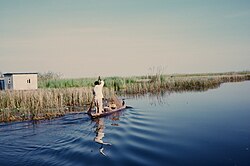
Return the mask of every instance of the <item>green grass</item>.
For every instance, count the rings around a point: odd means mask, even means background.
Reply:
[[[80,87],[93,87],[96,80],[95,78],[83,78],[79,79],[56,79],[46,80],[42,80],[38,82],[38,87],[41,88],[61,88]],[[104,78],[105,82],[105,87],[118,91],[125,88],[125,86],[136,82],[137,78],[135,77],[129,77],[125,78],[121,77],[106,77],[108,78]]]
[[[145,93],[152,92],[166,91],[164,90],[173,91],[177,91],[200,90],[206,90],[212,88],[218,87],[222,83],[227,82],[249,80],[250,78],[250,72],[246,71],[241,72],[214,73],[182,74],[165,75],[161,74],[149,75],[145,76],[123,77],[108,77],[104,78],[105,82],[105,87],[113,90],[117,92],[122,92],[128,94]],[[39,88],[60,88],[81,87],[86,87],[90,88],[94,86],[95,78],[82,78],[80,79],[54,79],[42,81],[39,81]]]

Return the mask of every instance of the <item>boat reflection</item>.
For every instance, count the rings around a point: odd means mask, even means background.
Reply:
[[[122,112],[117,112],[113,114],[108,118],[112,121],[111,125],[114,126],[119,126],[120,116]]]

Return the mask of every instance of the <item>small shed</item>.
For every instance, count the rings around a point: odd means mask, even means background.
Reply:
[[[38,86],[37,81],[37,74],[39,73],[4,73],[4,89],[7,90],[36,90]]]

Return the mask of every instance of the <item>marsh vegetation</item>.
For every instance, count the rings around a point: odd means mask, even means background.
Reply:
[[[230,82],[235,82],[247,80],[250,80],[250,72],[229,72],[227,73],[215,73],[193,74],[182,74],[166,75],[159,73],[151,75],[142,76],[126,77],[108,77],[104,78],[105,80],[105,87],[124,94],[134,94],[157,93],[163,91],[167,91],[171,92],[176,91],[204,91],[213,88],[219,87],[221,83]],[[39,88],[45,89],[48,88],[61,88],[82,87],[86,87],[90,88],[93,87],[93,83],[96,78],[82,78],[80,79],[40,79],[39,84]]]
[[[39,89],[34,91],[0,91],[0,122],[27,120],[34,119],[32,120],[46,119],[61,116],[69,112],[87,111],[85,107],[92,101],[92,93],[93,83],[96,78],[68,79],[60,79],[60,76],[52,73],[48,73],[41,75],[40,73],[38,81]],[[142,95],[147,93],[158,94],[166,92],[201,91],[205,91],[209,89],[219,87],[222,83],[229,82],[236,82],[250,80],[250,72],[232,72],[228,73],[216,73],[194,74],[178,74],[172,75],[156,74],[144,76],[124,77],[108,77],[104,78],[105,82],[104,95],[108,98],[118,93],[122,95]]]
[[[52,89],[41,89],[29,91],[0,91],[0,121],[3,122],[11,121],[30,120],[35,120],[48,119],[64,115],[70,112],[75,112],[84,111],[84,108],[91,102],[92,98],[92,88],[66,88],[62,89],[60,88],[56,89],[54,88]],[[114,95],[114,91],[104,88],[104,95],[108,97]]]

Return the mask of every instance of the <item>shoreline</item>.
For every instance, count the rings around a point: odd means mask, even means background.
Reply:
[[[92,86],[86,84],[85,87],[45,88],[39,88],[38,90],[28,91],[0,91],[0,123],[30,120],[40,120],[51,119],[65,115],[68,113],[72,113],[79,112],[79,109],[72,109],[75,108],[80,108],[80,112],[85,112],[87,105],[92,101]],[[197,91],[204,91],[211,89],[218,88],[222,83],[233,82],[240,82],[250,80],[250,72],[233,72],[229,73],[197,74],[185,74],[167,75],[157,74],[149,76],[129,77],[109,77],[105,78],[105,87],[103,91],[105,97],[109,98],[116,94],[125,95],[143,95],[148,93],[155,94],[160,94],[163,92],[167,92],[171,93],[174,92]],[[85,79],[81,79],[81,82],[92,82],[87,78]],[[59,83],[57,84],[62,84],[61,80],[50,80]],[[73,86],[73,81],[71,80],[72,84]]]

